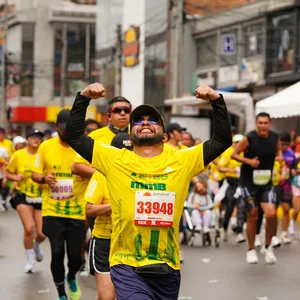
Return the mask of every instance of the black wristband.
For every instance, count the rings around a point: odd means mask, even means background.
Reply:
[[[45,176],[43,176],[41,180],[41,183],[44,184],[46,183],[45,178]]]

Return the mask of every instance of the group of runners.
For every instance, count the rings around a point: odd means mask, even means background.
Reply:
[[[254,245],[260,216],[264,215],[266,219],[266,236],[262,251],[267,263],[275,263],[276,259],[271,241],[276,234],[277,226],[276,209],[280,198],[283,202],[284,213],[281,238],[284,242],[289,243],[287,231],[289,220],[288,212],[293,199],[294,217],[296,221],[300,206],[298,202],[300,195],[297,176],[299,170],[286,135],[279,136],[270,130],[271,122],[269,115],[262,113],[256,117],[256,129],[244,136],[233,134],[223,97],[206,85],[201,85],[196,91],[196,97],[209,101],[213,112],[212,138],[204,143],[195,140],[183,127],[176,123],[165,125],[162,115],[152,106],[145,104],[132,109],[130,101],[123,97],[115,97],[109,101],[107,111],[108,125],[100,128],[95,120],[85,120],[86,111],[90,101],[105,96],[105,88],[96,82],[77,94],[72,110],[64,109],[57,115],[56,126],[57,136],[45,140],[44,133],[37,129],[30,130],[24,140],[19,136],[18,150],[14,152],[12,143],[4,138],[5,132],[0,127],[0,149],[6,149],[1,156],[2,191],[3,197],[10,191],[11,205],[19,214],[24,230],[24,245],[26,256],[25,273],[33,273],[35,268],[35,261],[42,261],[44,255],[39,245],[47,236],[51,247],[51,272],[60,300],[81,300],[81,293],[76,274],[85,268],[85,237],[89,226],[93,232],[89,245],[88,265],[90,274],[95,276],[97,287],[97,299],[177,299],[180,285],[180,264],[181,260],[178,236],[184,204],[192,184],[194,191],[203,196],[210,187],[212,198],[217,192],[213,185],[222,186],[226,180],[227,188],[222,206],[225,212],[223,224],[226,238],[230,218],[238,220],[234,229],[239,243],[245,240],[242,235],[243,223],[247,221],[247,233],[249,248],[247,255],[247,263],[257,263],[258,259]],[[206,170],[209,166],[211,171],[210,181],[204,181],[197,176]],[[274,174],[279,176],[279,189],[274,189]],[[197,229],[207,232],[209,225],[206,221],[204,228],[199,222]],[[194,219],[200,222],[202,213],[194,213]],[[65,249],[67,256],[67,271],[64,264]]]

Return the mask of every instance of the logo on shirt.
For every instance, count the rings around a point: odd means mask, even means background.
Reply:
[[[157,190],[161,190],[162,191],[166,190],[166,184],[164,183],[146,183],[134,181],[132,181],[130,185],[130,188],[137,189]]]

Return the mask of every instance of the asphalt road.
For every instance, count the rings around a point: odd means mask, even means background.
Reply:
[[[200,300],[204,299],[215,300],[292,300],[300,299],[300,261],[299,257],[300,245],[299,240],[294,240],[292,244],[282,247],[275,251],[279,262],[275,265],[265,265],[262,255],[259,255],[260,261],[258,265],[247,265],[245,260],[246,244],[236,245],[232,241],[221,243],[220,248],[210,247],[203,248],[198,237],[193,248],[189,247],[182,247],[185,259],[182,265],[182,280],[179,300]],[[0,300],[57,300],[57,295],[50,271],[50,248],[47,239],[42,245],[45,255],[43,262],[36,264],[36,272],[32,274],[23,274],[25,259],[22,241],[22,227],[16,212],[11,209],[7,212],[0,214]],[[79,278],[83,296],[81,300],[94,300],[97,295],[93,276]]]

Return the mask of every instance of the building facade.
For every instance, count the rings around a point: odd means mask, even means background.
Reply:
[[[71,105],[76,93],[88,83],[96,80],[97,74],[95,67],[95,24],[96,20],[95,1],[55,0],[48,1],[38,0],[10,0],[9,5],[9,12],[6,19],[6,23],[8,28],[6,42],[6,98],[9,122],[14,129],[30,127],[35,123],[44,126],[54,122],[58,111],[63,107],[67,107]],[[96,118],[96,108],[92,106],[89,112],[89,117]],[[4,8],[2,4],[0,21],[3,26],[5,20],[4,15]]]

